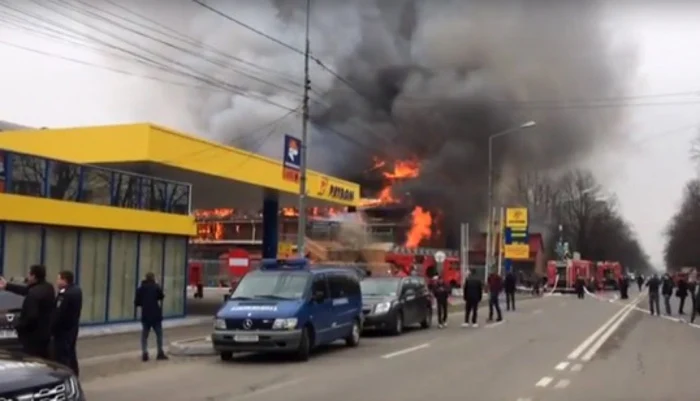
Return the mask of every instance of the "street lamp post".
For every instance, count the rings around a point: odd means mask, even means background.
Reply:
[[[493,220],[493,156],[493,139],[517,132],[523,129],[534,127],[537,123],[534,121],[528,121],[516,127],[502,131],[492,135],[488,139],[488,209],[488,222],[486,244],[485,271],[485,279],[487,279],[489,267],[491,263],[491,243]]]

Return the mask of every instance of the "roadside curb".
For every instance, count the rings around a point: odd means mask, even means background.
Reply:
[[[79,338],[86,338],[107,336],[116,334],[137,333],[142,330],[141,322],[130,322],[128,323],[120,323],[102,326],[92,326],[81,327],[79,333]],[[172,319],[167,319],[163,320],[162,326],[164,330],[175,328],[196,326],[204,324],[209,324],[213,321],[213,317],[209,316],[192,316],[192,317]]]
[[[176,356],[192,357],[197,356],[214,356],[216,353],[212,345],[210,336],[200,337],[182,340],[170,343],[169,348],[169,355]]]

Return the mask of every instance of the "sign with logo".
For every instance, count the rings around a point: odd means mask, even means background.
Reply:
[[[506,222],[505,227],[510,229],[514,231],[527,231],[528,225],[528,212],[527,208],[507,208],[506,213]]]
[[[290,182],[299,183],[300,179],[301,155],[301,141],[293,136],[285,135],[284,140],[283,159],[283,163],[282,167],[283,171],[283,179]]]
[[[331,184],[328,190],[328,196],[333,199],[337,199],[338,200],[351,202],[355,200],[355,191],[337,185]]]
[[[530,248],[528,244],[521,244],[506,244],[504,247],[504,254],[505,258],[513,260],[521,260],[530,258]]]
[[[289,258],[293,256],[295,252],[294,251],[294,245],[288,242],[279,242],[278,245],[278,250],[277,257],[280,258]]]

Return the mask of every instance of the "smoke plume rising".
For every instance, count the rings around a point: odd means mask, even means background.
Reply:
[[[558,170],[588,159],[621,133],[622,108],[581,108],[581,100],[623,97],[635,67],[634,49],[614,43],[606,30],[605,7],[600,1],[490,0],[355,0],[335,1],[313,0],[311,43],[313,56],[344,78],[339,80],[314,61],[311,66],[311,135],[309,159],[311,167],[365,183],[377,183],[377,177],[367,173],[374,155],[390,160],[416,158],[423,164],[420,178],[405,183],[400,192],[409,193],[415,202],[443,210],[446,222],[476,221],[485,213],[487,174],[487,142],[490,135],[534,119],[538,125],[524,132],[494,139],[494,178],[498,194],[522,168]],[[168,64],[182,81],[182,70],[206,79],[210,83],[184,81],[199,87],[175,86],[124,78],[118,87],[128,96],[131,119],[150,120],[279,158],[283,133],[300,134],[299,116],[287,110],[297,110],[301,102],[303,58],[300,54],[249,31],[189,1],[166,1],[141,2],[126,0],[119,7],[100,2],[91,3],[131,20],[145,22],[128,10],[161,22],[181,35],[136,29],[147,37],[115,25],[116,18],[99,21],[96,16],[69,14],[86,25],[79,32],[113,43],[132,40],[131,50]],[[300,50],[304,47],[304,0],[253,0],[236,2],[210,1],[206,3]],[[154,74],[153,65],[103,53],[110,66]],[[183,34],[197,42],[197,46],[179,40]],[[60,5],[52,5],[55,11],[39,10],[44,15],[55,15]],[[225,87],[213,88],[211,82],[226,83]],[[174,73],[166,71],[159,76],[170,79]]]

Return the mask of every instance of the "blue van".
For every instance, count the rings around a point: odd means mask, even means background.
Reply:
[[[305,259],[294,260],[263,260],[260,269],[249,272],[241,281],[235,291],[216,315],[212,337],[213,347],[224,361],[232,360],[234,352],[275,352],[294,353],[299,360],[308,360],[310,353],[315,347],[342,339],[352,348],[359,344],[363,321],[361,291],[357,274],[348,268],[315,266],[312,270]]]

